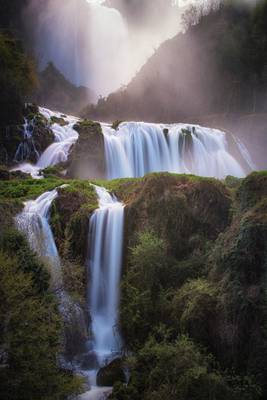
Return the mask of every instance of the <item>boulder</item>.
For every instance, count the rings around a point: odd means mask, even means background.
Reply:
[[[123,369],[122,360],[119,358],[117,358],[114,360],[106,366],[102,368],[98,371],[97,378],[97,385],[102,387],[107,386],[112,386],[116,383],[114,382],[119,382],[126,383],[126,378]]]
[[[102,132],[101,125],[95,122],[87,120],[85,120],[75,125],[74,129],[78,131],[79,135],[78,140],[74,146],[70,156],[70,165],[68,170],[68,174],[71,178],[90,179],[98,179],[105,178],[106,173],[104,139]]]

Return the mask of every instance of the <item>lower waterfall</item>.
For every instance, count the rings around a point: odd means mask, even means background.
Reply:
[[[227,140],[227,135],[222,131],[215,129],[205,128],[197,125],[173,124],[169,125],[139,122],[121,123],[117,131],[104,124],[102,126],[105,143],[106,160],[108,175],[108,179],[122,178],[127,177],[141,177],[150,172],[167,172],[192,174],[209,177],[224,178],[228,175],[232,175],[238,177],[244,177],[246,172],[239,162],[231,155]],[[247,166],[249,172],[250,166],[240,150],[240,158]]]
[[[118,328],[119,290],[122,259],[124,217],[124,205],[102,187],[94,186],[99,200],[99,207],[94,213],[90,219],[89,234],[89,253],[88,257],[89,279],[90,284],[88,294],[89,308],[91,319],[91,324],[93,339],[93,352],[95,353],[99,367],[103,366],[106,362],[110,361],[120,353],[122,344]],[[91,380],[92,390],[80,398],[85,399],[101,399],[107,388],[96,388],[96,375],[97,371],[92,371]]]

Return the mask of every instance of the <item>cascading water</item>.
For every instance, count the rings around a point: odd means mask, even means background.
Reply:
[[[35,156],[37,160],[39,158],[39,154],[35,146],[35,144],[32,135],[33,137],[34,126],[35,128],[35,123],[34,119],[29,121],[26,119],[24,120],[23,131],[23,139],[22,143],[20,143],[17,149],[14,159],[15,162],[22,162],[26,159],[29,159],[32,149]]]
[[[62,116],[62,114],[55,112],[53,112],[45,108],[40,107],[39,110],[42,115],[49,120],[54,116],[65,120],[66,125],[62,126],[57,123],[53,123],[51,126],[55,138],[55,142],[50,145],[38,159],[37,163],[33,165],[29,163],[24,163],[20,164],[13,169],[13,171],[19,170],[26,173],[30,173],[34,178],[40,178],[39,171],[48,167],[53,166],[61,162],[67,161],[70,150],[72,146],[77,140],[79,135],[73,128],[75,124],[78,120],[78,118],[69,116]]]
[[[16,224],[19,230],[23,232],[26,236],[32,249],[51,266],[51,270],[52,285],[55,289],[59,289],[62,285],[60,266],[60,260],[52,232],[49,223],[49,218],[51,205],[58,195],[57,189],[43,194],[35,200],[26,202],[24,209],[16,218]]]
[[[121,203],[105,189],[101,187],[94,186],[99,200],[99,207],[94,213],[90,219],[89,234],[89,249],[88,264],[90,280],[89,301],[93,339],[93,351],[96,356],[100,368],[106,361],[110,361],[121,352],[121,340],[118,328],[119,287],[120,281],[122,257],[124,218],[124,205]],[[84,398],[99,399],[107,389],[94,388],[96,375],[96,371],[92,371],[90,376],[93,388]]]
[[[231,155],[228,148],[226,134],[219,130],[190,125],[180,124],[165,125],[139,122],[140,123],[132,122],[128,123],[122,123],[117,131],[104,124],[102,126],[105,142],[106,161],[108,174],[109,179],[128,177],[140,177],[150,172],[161,172],[165,171],[177,173],[188,173],[202,176],[211,177],[223,178],[228,175],[239,177],[245,176],[245,171],[235,158]]]
[[[38,254],[49,268],[51,280],[51,287],[57,296],[59,305],[59,310],[63,318],[65,325],[65,334],[69,327],[78,325],[80,337],[85,342],[87,335],[87,329],[83,311],[79,305],[71,299],[64,289],[61,262],[49,222],[51,205],[58,195],[57,189],[44,193],[35,200],[27,201],[23,210],[15,219],[16,225],[19,230],[25,234],[32,250]],[[69,363],[65,357],[61,354],[60,362],[63,367],[72,369],[73,365]],[[66,185],[61,186],[62,190]]]

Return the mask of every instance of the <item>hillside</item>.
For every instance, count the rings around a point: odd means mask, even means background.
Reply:
[[[92,106],[83,110],[82,115],[97,119],[112,121],[116,119],[129,120],[145,120],[161,122],[187,121],[191,118],[209,114],[267,112],[267,97],[266,93],[267,83],[266,69],[267,65],[267,35],[266,31],[267,1],[259,1],[256,8],[251,9],[232,2],[223,4],[218,10],[212,11],[207,15],[198,15],[194,9],[184,16],[184,22],[188,29],[185,34],[180,34],[163,44],[155,53],[126,88],[110,95],[105,99],[100,99],[96,107]]]
[[[77,87],[67,80],[61,72],[50,62],[45,69],[39,73],[39,84],[37,89],[30,99],[37,104],[66,113],[73,114],[77,114],[81,108],[83,108],[88,102],[92,102],[96,99],[94,93],[89,89],[85,87]]]

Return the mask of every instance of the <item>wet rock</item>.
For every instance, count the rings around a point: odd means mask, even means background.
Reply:
[[[82,359],[81,365],[82,369],[87,370],[93,369],[97,369],[99,365],[98,363],[97,356],[95,352],[91,351],[83,356]]]
[[[111,363],[104,367],[99,370],[97,376],[97,385],[100,386],[113,386],[115,382],[119,382],[126,383],[126,378],[123,370],[122,361],[120,358],[114,359]]]
[[[70,157],[70,166],[68,170],[69,176],[73,178],[88,179],[94,179],[105,178],[105,159],[104,138],[100,124],[92,121],[85,120],[74,126],[74,129],[78,131],[79,135],[79,139],[73,147]]]

